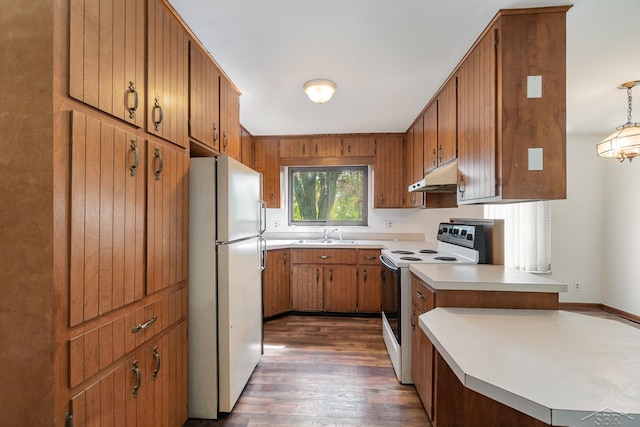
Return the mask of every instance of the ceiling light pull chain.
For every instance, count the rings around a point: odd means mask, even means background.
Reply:
[[[628,104],[628,119],[627,124],[631,124],[632,120],[632,86],[628,86],[627,88]]]

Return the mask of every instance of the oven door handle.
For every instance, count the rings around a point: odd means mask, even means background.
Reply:
[[[383,266],[390,270],[394,272],[398,272],[399,270],[399,268],[394,266],[387,261],[381,254],[379,257],[379,259],[380,261]]]

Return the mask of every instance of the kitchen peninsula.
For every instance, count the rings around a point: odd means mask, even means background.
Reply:
[[[484,425],[570,426],[605,425],[640,426],[640,330],[618,322],[559,310],[525,310],[450,308],[437,308],[419,316],[419,326],[436,348],[436,398],[434,411],[438,427],[453,425],[471,425],[480,421]],[[616,423],[604,424],[605,419]]]

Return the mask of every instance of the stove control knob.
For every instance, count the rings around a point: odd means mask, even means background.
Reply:
[[[466,238],[468,239],[466,240],[471,240],[469,241],[473,240],[473,234],[469,233]]]

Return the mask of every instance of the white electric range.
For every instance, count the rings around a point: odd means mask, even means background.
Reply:
[[[412,384],[411,371],[411,275],[408,265],[417,263],[464,264],[486,263],[488,254],[483,225],[439,223],[437,236],[438,244],[437,248],[382,250],[380,258],[383,268],[382,312],[383,322],[383,338],[399,381],[404,384]]]

